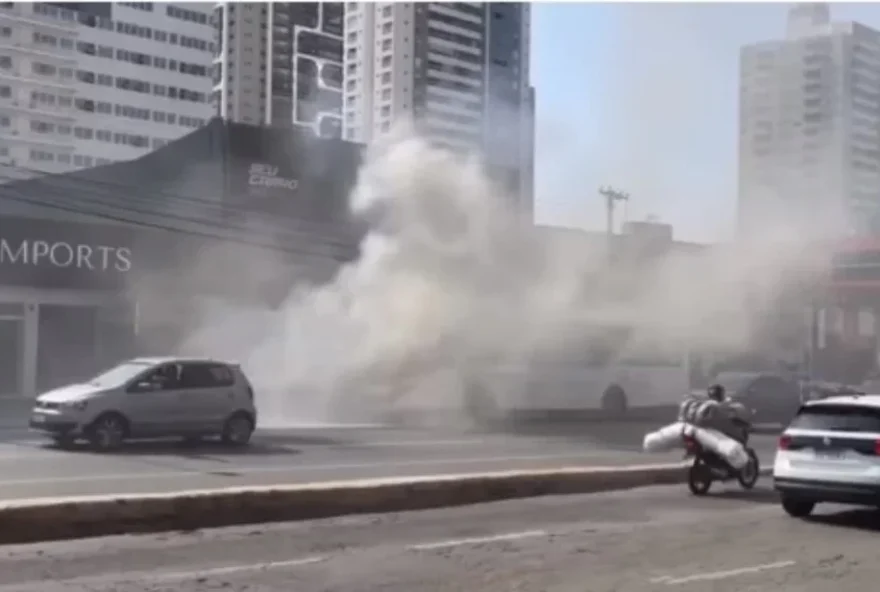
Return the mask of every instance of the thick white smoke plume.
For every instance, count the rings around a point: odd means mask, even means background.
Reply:
[[[370,151],[350,203],[357,212],[378,221],[365,240],[361,259],[343,269],[329,285],[291,293],[279,310],[254,309],[223,303],[206,303],[183,351],[239,359],[256,383],[263,423],[279,425],[309,421],[372,420],[396,406],[463,409],[465,382],[496,362],[523,362],[532,353],[589,346],[593,324],[626,324],[634,329],[630,341],[731,350],[741,349],[751,341],[760,322],[753,311],[758,303],[770,303],[810,259],[799,239],[776,230],[771,241],[753,241],[750,246],[720,247],[666,258],[651,270],[637,272],[624,263],[608,269],[604,241],[563,232],[546,237],[510,209],[510,201],[486,179],[479,164],[436,148],[403,128]],[[271,267],[279,262],[253,261],[252,266]]]

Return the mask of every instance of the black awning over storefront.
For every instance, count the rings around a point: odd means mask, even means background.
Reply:
[[[362,146],[337,140],[319,140],[305,131],[256,127],[214,119],[207,126],[136,160],[0,185],[0,285],[30,286],[44,288],[116,289],[148,271],[189,267],[208,249],[240,247],[254,257],[258,252],[299,266],[313,261],[342,263],[356,258],[362,230],[359,223],[350,217],[347,204],[361,158]]]

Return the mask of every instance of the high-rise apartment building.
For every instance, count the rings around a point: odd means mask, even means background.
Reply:
[[[786,38],[745,47],[741,52],[739,199],[740,228],[747,231],[767,219],[778,220],[780,216],[835,233],[859,231],[880,211],[880,32],[854,22],[831,22],[828,4],[796,4],[790,11]]]
[[[396,119],[412,118],[428,136],[448,148],[480,151],[491,174],[519,199],[521,208],[531,211],[534,139],[534,89],[529,85],[530,7],[528,3],[408,3],[404,2],[294,3],[225,2],[217,5],[215,19],[218,26],[214,97],[217,114],[236,122],[277,126],[307,126],[323,137],[336,137],[367,144],[389,130]]]
[[[199,3],[163,3],[141,2],[101,3],[20,3],[0,2],[0,161],[5,171],[34,172],[59,172],[138,157],[203,125],[213,114],[211,68],[214,51],[211,6]]]
[[[340,137],[341,131],[343,68],[343,3],[284,2],[272,3],[250,2],[223,2],[216,6],[217,48],[214,76],[214,101],[217,115],[237,122],[278,126],[303,126],[311,128],[322,137]]]
[[[349,2],[345,10],[345,70],[344,137],[353,141],[369,142],[391,129],[393,122],[402,117],[412,117],[421,130],[439,143],[450,148],[481,151],[493,174],[530,207],[532,178],[534,92],[529,83],[530,29],[530,5],[526,3],[417,3],[395,2],[363,3]]]

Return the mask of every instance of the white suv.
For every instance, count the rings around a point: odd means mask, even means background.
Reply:
[[[880,507],[880,395],[850,395],[833,397],[804,404],[780,438],[773,471],[774,487],[780,492],[782,507],[793,517],[806,517],[812,512],[816,503],[827,502]]]

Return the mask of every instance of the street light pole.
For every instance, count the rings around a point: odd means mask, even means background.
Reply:
[[[614,213],[616,202],[628,202],[630,197],[628,193],[620,191],[608,186],[599,187],[599,194],[606,200],[606,223],[607,241],[608,255],[610,260],[613,247],[614,221]]]

